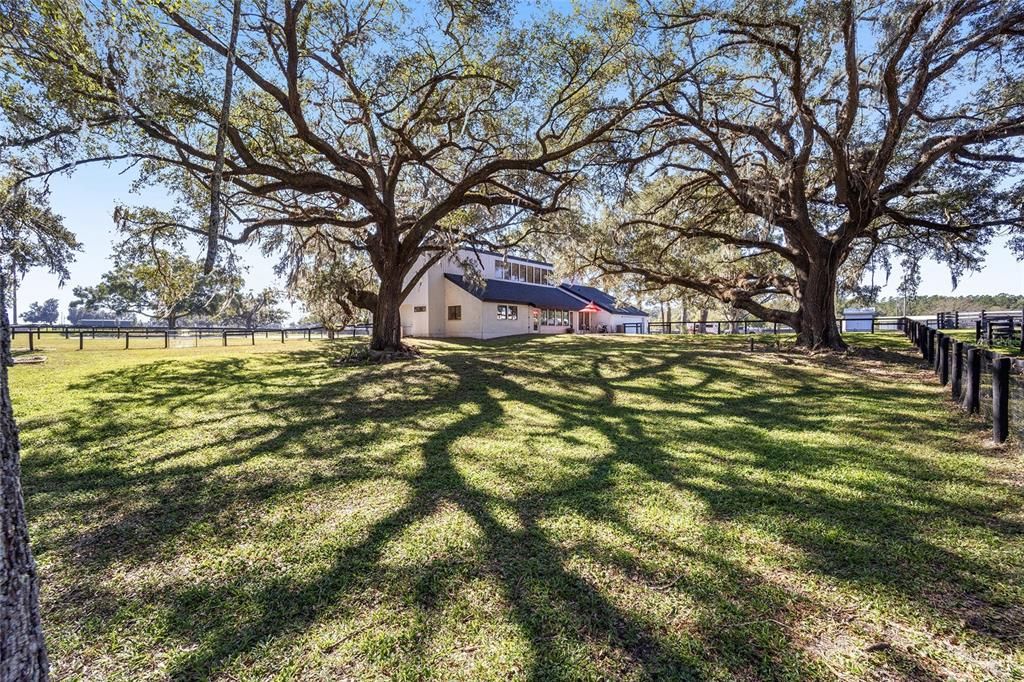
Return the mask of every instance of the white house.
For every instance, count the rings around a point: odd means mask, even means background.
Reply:
[[[402,304],[400,311],[404,335],[415,337],[467,337],[485,339],[518,334],[580,332],[646,333],[648,315],[636,307],[618,304],[614,297],[596,288],[555,281],[552,264],[533,260],[480,251],[462,250],[456,256],[443,259],[429,268]],[[483,276],[483,286],[473,284],[464,270],[468,262]]]

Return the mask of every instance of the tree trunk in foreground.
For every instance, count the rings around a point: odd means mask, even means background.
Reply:
[[[11,280],[12,315],[11,322],[12,325],[18,325],[17,297],[17,292],[18,286],[17,273],[14,267],[12,265]]]
[[[7,367],[11,360],[9,327],[3,301],[4,281],[0,273],[0,551],[3,555],[0,559],[0,682],[24,682],[48,679],[48,660],[40,618],[38,582],[29,542],[28,529],[20,480],[20,448],[9,391]]]
[[[378,351],[402,351],[400,308],[402,300],[402,277],[382,277],[373,313],[373,322],[370,349]]]
[[[836,320],[835,298],[839,265],[829,251],[824,251],[820,258],[812,260],[807,272],[798,274],[800,285],[800,308],[796,315],[797,344],[815,350],[846,350],[847,346],[840,333]]]

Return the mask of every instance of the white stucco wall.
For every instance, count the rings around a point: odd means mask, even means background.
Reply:
[[[452,258],[446,258],[433,265],[419,280],[401,306],[403,331],[407,336],[430,337],[463,337],[485,339],[520,334],[539,333],[550,334],[565,333],[566,327],[562,325],[533,327],[534,309],[526,304],[506,304],[518,306],[518,320],[497,320],[497,303],[481,301],[444,277],[445,273],[463,274],[463,268]],[[642,323],[646,329],[647,318],[640,316],[618,315],[602,311],[592,315],[592,328],[594,332],[603,325],[609,332],[614,332],[619,324]],[[472,259],[483,272],[484,277],[492,279],[496,276],[495,264],[502,257],[488,254],[477,254],[463,249],[459,256],[464,259]],[[450,305],[461,305],[463,319],[448,321],[447,312]],[[572,311],[572,324],[574,331],[579,327],[579,312]],[[425,255],[411,273],[415,274],[426,261]],[[508,261],[536,265],[524,260],[509,257]],[[419,306],[427,307],[425,311],[413,312]]]
[[[517,306],[518,320],[497,320],[498,303],[481,301],[450,281],[445,280],[444,289],[446,298],[445,307],[446,316],[448,306],[457,305],[462,306],[462,321],[446,321],[446,336],[485,339],[530,333],[531,308],[523,304],[507,304]]]
[[[633,324],[639,323],[643,325],[639,333],[646,332],[646,327],[647,317],[636,315],[610,314],[609,316],[611,320],[609,331],[617,331],[618,325]],[[625,333],[638,333],[635,328],[627,328]]]

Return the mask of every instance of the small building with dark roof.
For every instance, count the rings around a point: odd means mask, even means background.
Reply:
[[[416,337],[465,337],[485,339],[512,335],[538,333],[646,333],[648,315],[639,308],[625,303],[598,288],[556,281],[551,263],[481,251],[463,250],[432,265],[423,272],[403,303],[400,311],[404,335]],[[413,272],[420,273],[422,268],[414,268]]]

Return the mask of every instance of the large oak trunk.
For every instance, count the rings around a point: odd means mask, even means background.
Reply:
[[[402,338],[400,314],[402,279],[396,276],[382,278],[373,313],[373,323],[370,349],[380,351],[398,351],[402,349]]]
[[[847,346],[840,333],[836,320],[835,300],[839,265],[838,259],[832,256],[830,249],[823,251],[821,257],[812,259],[806,273],[799,273],[800,291],[800,306],[796,316],[797,344],[812,349],[846,350]]]
[[[2,682],[46,680],[48,673],[48,661],[40,619],[38,585],[34,561],[29,544],[28,529],[20,480],[20,448],[9,391],[7,366],[11,358],[9,326],[1,292],[0,295],[0,554],[0,678]],[[0,292],[5,285],[0,274]]]

